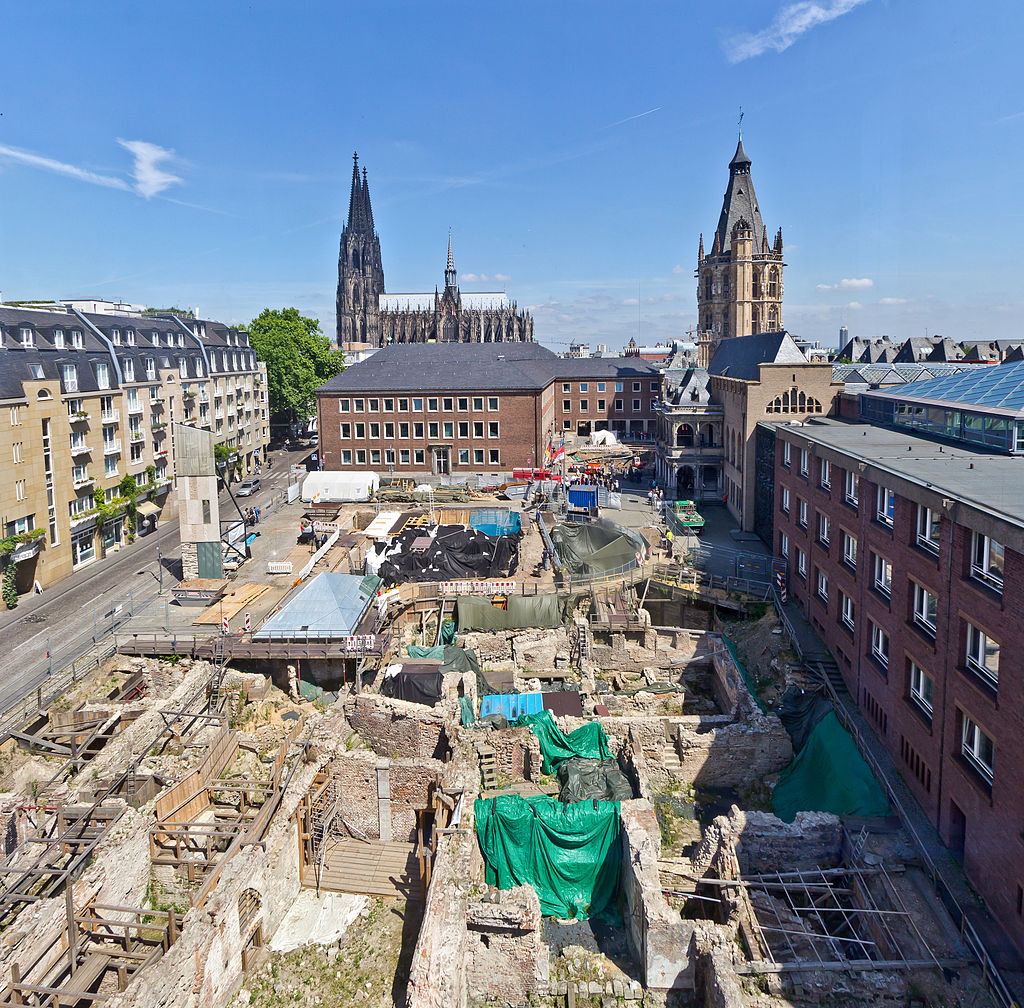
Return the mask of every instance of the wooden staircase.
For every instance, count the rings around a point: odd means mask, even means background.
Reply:
[[[479,759],[482,785],[482,790],[486,791],[495,790],[498,784],[496,763],[494,750],[491,746],[480,745],[477,750]]]

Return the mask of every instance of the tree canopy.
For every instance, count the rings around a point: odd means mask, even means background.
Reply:
[[[322,334],[318,320],[302,316],[295,307],[280,310],[266,309],[249,325],[250,341],[259,360],[267,363],[270,414],[288,414],[292,420],[308,418],[314,413],[315,389],[344,369],[342,351],[333,349],[328,338]]]

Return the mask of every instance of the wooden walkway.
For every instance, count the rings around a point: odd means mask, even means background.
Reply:
[[[422,898],[418,864],[414,844],[373,840],[368,842],[352,839],[330,841],[323,863],[320,886],[324,890],[417,900]],[[301,885],[310,888],[317,888],[317,874],[315,866],[305,866],[302,871]]]

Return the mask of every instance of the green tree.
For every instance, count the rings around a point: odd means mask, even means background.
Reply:
[[[315,392],[318,387],[344,369],[342,351],[333,349],[328,338],[322,334],[318,320],[301,316],[295,307],[280,310],[266,309],[249,325],[250,340],[258,359],[267,363],[269,403],[270,414],[294,421],[308,419],[315,410]]]

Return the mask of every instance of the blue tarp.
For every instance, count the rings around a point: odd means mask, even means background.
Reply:
[[[481,718],[490,714],[503,714],[510,722],[526,714],[534,714],[543,710],[543,696],[541,692],[524,694],[498,694],[488,695],[481,698]]]
[[[470,517],[470,527],[490,536],[517,534],[521,531],[521,518],[519,512],[513,512],[507,509],[489,509],[472,513]]]

